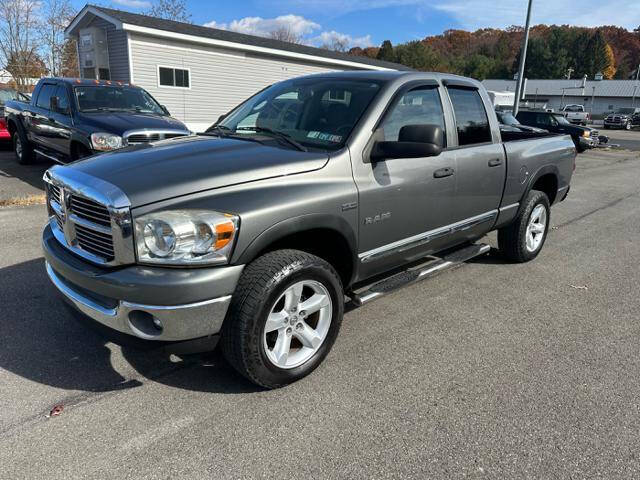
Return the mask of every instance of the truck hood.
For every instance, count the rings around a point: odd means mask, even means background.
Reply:
[[[178,120],[168,116],[144,113],[120,112],[98,112],[94,113],[81,113],[80,116],[81,123],[90,125],[99,130],[120,135],[129,130],[148,129],[170,129],[189,130],[186,126]]]
[[[190,136],[126,148],[118,151],[94,156],[61,168],[70,168],[105,181],[118,187],[127,195],[133,208],[163,200],[217,188],[275,177],[295,174],[320,169],[328,162],[328,154],[321,152],[306,152],[269,146],[252,141],[199,136]]]

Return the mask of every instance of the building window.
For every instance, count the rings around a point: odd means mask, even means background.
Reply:
[[[181,69],[170,67],[160,67],[159,65],[158,70],[159,85],[169,87],[190,88],[190,73],[188,69]]]
[[[110,80],[110,70],[107,68],[100,68],[98,69],[99,73],[99,80]]]

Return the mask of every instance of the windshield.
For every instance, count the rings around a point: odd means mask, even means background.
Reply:
[[[18,95],[16,90],[10,89],[0,89],[0,106],[2,106],[8,101],[16,99]]]
[[[369,80],[345,80],[337,78],[304,78],[285,81],[274,85],[257,94],[235,109],[230,115],[217,125],[219,130],[239,136],[250,136],[276,134],[283,135],[303,146],[323,150],[336,150],[342,147],[365,110],[379,91],[383,83]]]
[[[512,113],[506,112],[500,112],[499,114],[498,112],[498,117],[501,123],[506,125],[515,126],[520,125],[520,122],[514,117]]]
[[[565,125],[571,125],[571,123],[562,115],[554,115],[554,118],[557,120],[558,124]]]
[[[628,115],[636,113],[635,112],[635,108],[619,108],[616,113],[620,114],[624,114]]]
[[[83,112],[108,111],[132,111],[146,113],[152,113],[161,115],[165,115],[163,108],[147,92],[140,88],[130,87],[108,86],[78,86],[74,88],[79,110]]]

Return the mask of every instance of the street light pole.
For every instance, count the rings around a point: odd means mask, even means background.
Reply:
[[[518,114],[520,98],[522,94],[522,85],[524,77],[524,72],[529,36],[530,24],[530,20],[533,0],[529,0],[528,5],[525,28],[518,73],[513,112],[514,116]]]

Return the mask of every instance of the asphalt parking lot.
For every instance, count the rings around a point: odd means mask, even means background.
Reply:
[[[39,243],[45,213],[42,206],[0,208],[0,392],[0,478],[510,478],[638,478],[640,474],[640,352],[639,293],[640,275],[640,152],[592,151],[579,156],[570,196],[552,211],[552,226],[545,248],[535,262],[511,266],[492,254],[349,312],[332,353],[315,373],[298,383],[276,391],[259,391],[235,374],[216,353],[179,358],[159,351],[141,352],[112,345],[71,318],[45,276]],[[48,417],[54,405],[64,405],[61,415]],[[2,169],[10,152],[0,152]],[[27,174],[14,170],[13,179]]]

